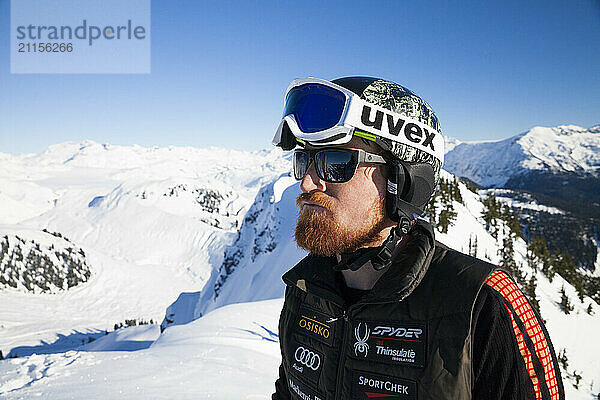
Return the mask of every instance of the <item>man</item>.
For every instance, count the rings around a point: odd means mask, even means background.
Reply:
[[[303,193],[298,198],[299,215],[294,240],[311,253],[282,277],[287,286],[278,329],[283,360],[273,399],[455,399],[564,399],[562,383],[554,351],[544,326],[512,279],[496,266],[454,251],[435,241],[432,227],[420,217],[436,186],[443,161],[443,140],[435,112],[419,96],[397,84],[376,78],[352,77],[328,81],[313,78],[294,80],[286,92],[283,117],[273,142],[285,150],[293,150],[293,171]]]

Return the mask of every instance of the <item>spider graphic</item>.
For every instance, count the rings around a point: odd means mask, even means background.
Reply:
[[[355,355],[358,356],[358,353],[364,353],[364,357],[366,357],[368,353],[369,347],[367,343],[368,337],[369,339],[370,331],[366,323],[365,324],[365,335],[361,338],[360,330],[362,323],[359,323],[355,330],[355,337],[357,341],[355,342],[354,347]]]

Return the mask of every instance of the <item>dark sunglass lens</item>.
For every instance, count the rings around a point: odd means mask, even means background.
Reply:
[[[319,176],[326,181],[334,183],[340,183],[349,181],[352,177],[356,168],[357,158],[354,152],[342,150],[324,150],[317,153],[316,160],[316,168]]]
[[[296,150],[293,155],[293,170],[295,179],[300,180],[305,176],[308,168],[309,162],[309,156],[307,152]]]

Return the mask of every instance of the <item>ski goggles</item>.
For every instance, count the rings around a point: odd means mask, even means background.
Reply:
[[[314,162],[316,172],[319,178],[324,181],[330,183],[341,183],[348,182],[353,176],[359,163],[363,162],[372,163],[385,164],[386,162],[382,156],[367,152],[361,149],[345,149],[329,148],[320,150],[316,149],[311,150],[303,149],[295,150],[293,154],[293,169],[294,177],[298,180],[303,179],[307,172],[311,162]]]
[[[377,142],[378,137],[405,144],[424,151],[443,161],[444,142],[441,134],[425,124],[415,119],[386,109],[361,99],[358,95],[343,87],[328,81],[315,78],[294,79],[286,91],[283,116],[273,139],[273,144],[287,150],[291,150],[297,146],[297,139],[301,142],[308,142],[313,146],[338,145],[348,143],[354,134]]]

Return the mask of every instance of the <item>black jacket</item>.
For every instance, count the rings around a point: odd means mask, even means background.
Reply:
[[[554,375],[544,373],[548,366],[537,360],[537,373],[534,380],[528,367],[534,357],[517,357],[523,353],[512,323],[504,325],[504,333],[514,337],[505,347],[488,352],[517,354],[509,368],[518,370],[511,382],[519,386],[510,393],[504,388],[494,387],[494,375],[485,374],[501,361],[497,356],[491,366],[473,352],[482,350],[482,343],[475,342],[474,332],[489,336],[491,331],[474,323],[473,318],[494,308],[504,313],[502,293],[508,281],[502,279],[505,275],[492,265],[449,249],[434,241],[431,226],[419,221],[404,242],[392,265],[369,292],[352,305],[346,301],[342,275],[333,271],[334,258],[309,255],[282,277],[287,286],[284,306],[281,313],[279,327],[282,362],[273,399],[301,399],[305,400],[390,398],[403,399],[469,399],[480,394],[490,398],[535,398],[536,390],[544,398],[564,398],[555,356],[548,338],[551,367],[555,367]],[[502,284],[495,289],[487,283],[492,277]],[[521,315],[514,310],[513,320]],[[502,320],[509,321],[507,312]],[[495,348],[484,344],[483,349]]]

